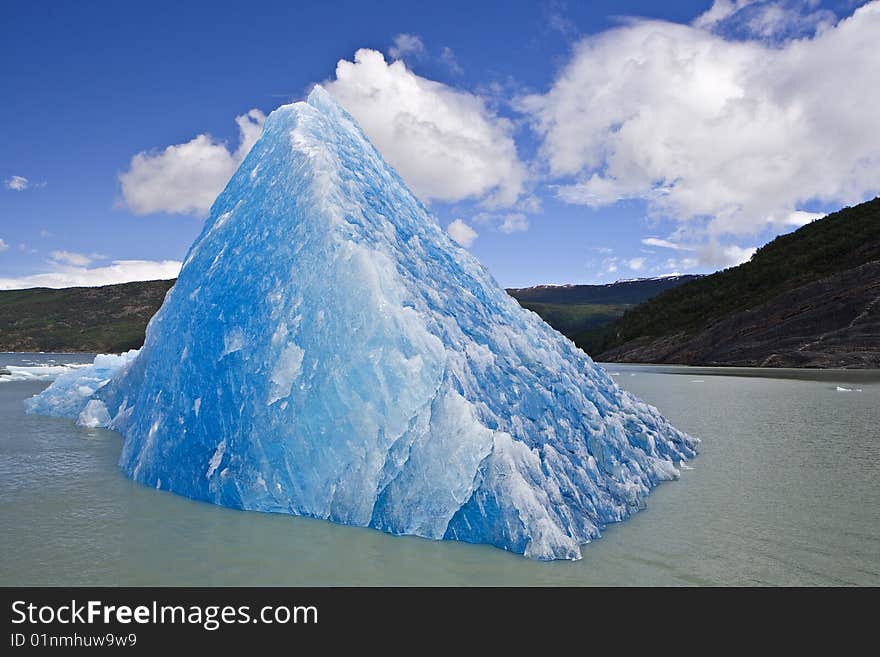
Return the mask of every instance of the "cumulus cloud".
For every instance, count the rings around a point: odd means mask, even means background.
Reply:
[[[89,265],[93,261],[92,257],[83,254],[61,250],[56,250],[51,253],[50,256],[53,260],[61,264],[82,267]]]
[[[781,223],[787,226],[799,227],[807,224],[817,219],[824,217],[824,213],[801,211],[794,211],[783,217]]]
[[[618,272],[618,263],[620,262],[620,258],[614,256],[603,258],[600,265],[602,274],[612,274]]]
[[[261,111],[254,109],[235,118],[239,131],[239,146],[232,152],[225,143],[216,140],[208,134],[201,134],[187,143],[168,146],[163,151],[138,153],[132,159],[128,170],[119,176],[124,204],[135,214],[147,214],[156,212],[205,214],[260,135],[265,116]]]
[[[628,260],[627,264],[629,268],[634,271],[640,271],[644,266],[647,258],[641,257],[636,257]]]
[[[778,42],[804,35],[812,35],[833,25],[835,21],[835,14],[829,10],[816,7],[817,0],[716,0],[710,8],[693,22],[694,26],[715,31],[732,37],[757,38],[772,42]]]
[[[0,252],[7,250],[8,250],[9,246],[5,241],[4,239],[0,238]]]
[[[498,228],[502,233],[509,234],[517,232],[523,232],[529,229],[529,223],[524,213],[511,213],[504,216]]]
[[[26,177],[14,175],[4,181],[4,186],[8,189],[15,191],[25,191],[30,185],[30,181]]]
[[[480,212],[472,216],[472,221],[495,230],[507,234],[527,231],[530,226],[527,216],[522,212]],[[517,204],[517,210],[523,204]]]
[[[748,261],[755,253],[757,249],[754,247],[740,247],[736,245],[721,245],[710,241],[709,243],[701,246],[697,249],[698,263],[696,260],[688,259],[683,260],[685,268],[690,268],[699,264],[710,266],[719,269],[735,266]]]
[[[669,273],[665,275],[679,275],[683,271],[691,270],[697,267],[700,263],[697,258],[688,258],[679,259],[675,258],[670,258],[665,261],[664,267]]]
[[[395,36],[393,45],[388,50],[389,56],[394,59],[400,59],[410,55],[418,57],[425,53],[425,46],[419,36],[405,33],[402,33]]]
[[[522,97],[518,105],[530,114],[542,139],[541,156],[551,175],[561,181],[556,194],[567,202],[601,206],[632,198],[644,199],[652,213],[689,224],[705,222],[705,237],[754,234],[770,225],[786,226],[811,203],[854,204],[880,193],[880,133],[875,122],[880,93],[876,72],[880,69],[880,1],[867,4],[836,24],[816,30],[812,36],[771,44],[759,39],[731,39],[711,30],[748,8],[743,2],[718,2],[693,26],[650,20],[632,20],[619,27],[581,40],[547,94]]]
[[[469,225],[461,219],[456,219],[447,226],[447,231],[451,238],[462,246],[468,249],[478,237],[478,233]]]
[[[692,23],[697,27],[710,29],[728,19],[744,7],[754,3],[757,0],[715,0],[708,10],[696,18]]]
[[[466,199],[477,199],[488,205],[509,206],[515,204],[523,190],[527,170],[519,159],[512,135],[512,123],[492,112],[483,98],[416,75],[400,60],[388,64],[382,54],[374,50],[362,49],[356,52],[353,62],[342,60],[337,65],[335,80],[325,84],[325,88],[352,114],[371,141],[417,195],[423,200],[460,201]]]
[[[709,267],[716,269],[730,267],[748,261],[756,251],[756,247],[743,247],[733,244],[724,244],[712,239],[702,243],[686,244],[653,237],[641,239],[641,244],[682,252],[682,257],[668,259],[665,264],[666,269],[692,269],[698,266]],[[686,255],[690,252],[694,255]]]
[[[136,281],[175,278],[180,270],[181,262],[172,260],[155,261],[141,260],[117,260],[108,265],[98,267],[72,266],[58,266],[52,271],[13,278],[0,278],[0,289],[5,290],[38,287],[59,288],[75,286],[97,286]]]

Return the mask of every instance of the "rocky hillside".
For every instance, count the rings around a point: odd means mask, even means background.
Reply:
[[[0,291],[0,351],[117,352],[140,347],[143,343],[146,324],[159,308],[167,291],[173,284],[174,280],[160,280],[96,287],[85,287],[58,289],[37,288],[21,290]]]
[[[880,198],[831,214],[763,246],[748,263],[707,276],[665,292],[632,309],[611,325],[577,334],[574,341],[600,361],[752,366],[809,367],[880,367]]]
[[[145,326],[161,305],[167,291],[174,284],[175,280],[156,280],[98,287],[84,287],[60,289],[37,288],[22,290],[0,291],[0,351],[118,352],[143,345]],[[676,277],[623,282],[605,285],[545,286],[509,290],[526,307],[535,311],[558,330],[569,335],[613,321],[627,309],[659,293],[694,277]]]
[[[513,288],[506,290],[524,307],[537,313],[548,323],[562,333],[570,337],[586,330],[608,324],[618,318],[627,310],[665,291],[699,277],[694,275],[683,275],[629,280],[601,285],[542,285],[525,288]]]

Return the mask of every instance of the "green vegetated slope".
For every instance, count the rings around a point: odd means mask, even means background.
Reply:
[[[587,329],[609,323],[621,316],[633,304],[551,304],[524,302],[520,302],[523,307],[537,313],[549,324],[564,335],[571,336]]]
[[[59,289],[36,288],[21,290],[0,291],[0,351],[113,352],[119,352],[142,346],[146,324],[159,308],[174,280],[160,280],[95,287],[82,287]]]
[[[174,284],[174,280],[159,280],[89,288],[83,287],[60,289],[37,288],[24,290],[0,291],[0,351],[118,352],[142,346],[147,323],[160,306],[168,289]],[[570,335],[615,319],[631,306],[693,277],[632,281],[596,286],[541,286],[510,291],[527,308],[535,311],[561,332]]]
[[[820,218],[761,247],[750,261],[668,290],[624,313],[616,322],[576,334],[576,343],[599,360],[701,364],[820,366],[876,366],[880,339],[877,330],[880,311],[880,198]]]
[[[592,328],[606,324],[621,316],[626,310],[666,290],[698,277],[696,276],[676,276],[651,279],[643,279],[600,285],[545,285],[526,288],[514,288],[506,290],[524,307],[535,312],[556,329],[568,337]]]

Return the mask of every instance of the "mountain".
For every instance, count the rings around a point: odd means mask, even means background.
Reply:
[[[175,282],[159,280],[97,287],[80,287],[61,289],[36,288],[21,290],[0,291],[0,351],[88,352],[120,352],[142,346],[146,324],[159,308],[168,290]]]
[[[115,353],[142,347],[147,323],[160,307],[167,291],[174,285],[174,279],[136,282],[98,287],[77,287],[61,289],[38,288],[0,291],[0,351]],[[601,285],[540,286],[507,290],[525,307],[535,312],[559,331],[569,336],[612,321],[629,308],[664,290],[694,278],[690,275],[657,279],[645,279]]]
[[[29,411],[76,417],[82,424],[107,426],[125,437],[119,464],[126,474],[145,485],[235,508],[311,516],[398,534],[490,544],[537,559],[580,558],[580,546],[598,536],[603,527],[640,509],[652,486],[678,475],[677,464],[695,454],[695,440],[676,430],[656,410],[625,391],[569,341],[510,297],[468,251],[455,244],[372,146],[354,122],[319,86],[305,102],[280,107],[266,119],[263,133],[214,204],[201,234],[190,248],[177,281],[149,325],[141,353],[95,364],[94,368],[118,367],[94,394],[78,382],[106,377],[81,367],[29,402]]]
[[[563,334],[571,336],[592,328],[607,324],[618,318],[628,309],[666,290],[699,277],[694,275],[681,275],[623,281],[602,285],[542,285],[525,288],[511,288],[506,291],[519,301],[522,306],[537,313],[548,323]]]
[[[880,367],[880,198],[831,214],[778,238],[759,249],[749,262],[690,282],[663,293],[629,311],[613,324],[576,335],[576,343],[601,361],[789,367]]]

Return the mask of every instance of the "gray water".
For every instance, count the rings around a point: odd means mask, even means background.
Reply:
[[[387,535],[374,530],[339,526],[318,520],[231,510],[149,489],[126,479],[116,466],[122,439],[113,432],[80,428],[66,420],[24,415],[22,401],[48,384],[37,381],[0,382],[0,585],[880,585],[880,371],[861,372],[629,366],[607,365],[621,385],[656,406],[680,428],[702,439],[701,453],[679,481],[663,484],[649,496],[647,509],[623,523],[608,527],[603,537],[584,548],[582,561],[539,563],[489,547]],[[0,365],[20,365],[25,361],[90,361],[90,357],[0,354]]]

